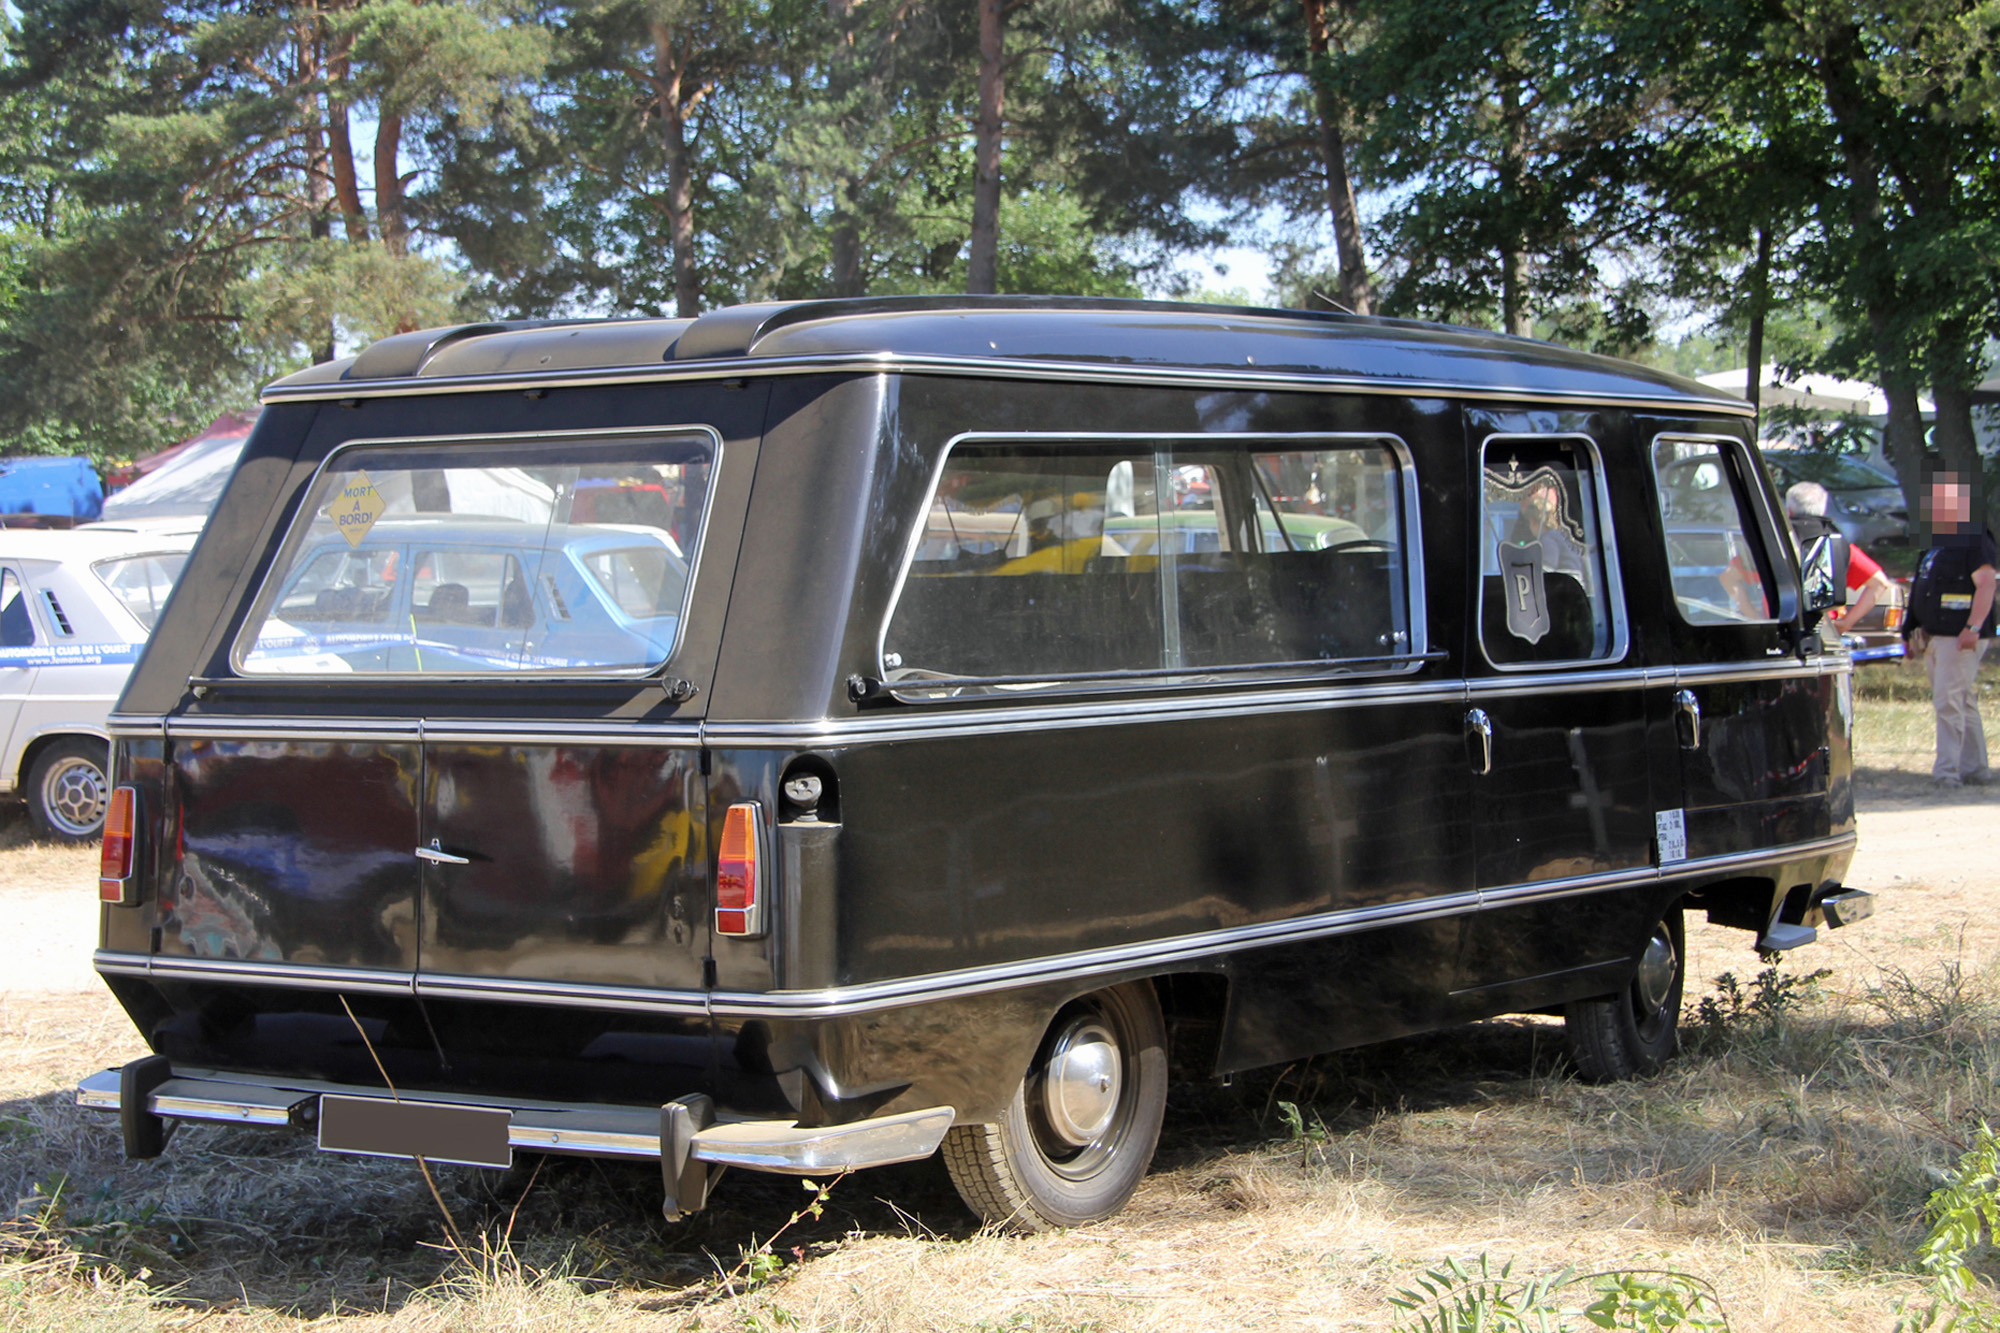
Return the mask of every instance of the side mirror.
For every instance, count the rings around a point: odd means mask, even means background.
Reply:
[[[1847,539],[1836,532],[1814,538],[1802,557],[1803,612],[1814,619],[1826,610],[1846,604],[1849,551]]]

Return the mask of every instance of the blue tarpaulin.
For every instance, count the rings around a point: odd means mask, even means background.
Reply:
[[[99,477],[88,458],[32,457],[0,459],[0,517],[26,514],[81,523],[97,519],[102,511],[103,493]]]

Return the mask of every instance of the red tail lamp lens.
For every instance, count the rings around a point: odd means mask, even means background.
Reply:
[[[742,937],[762,934],[761,889],[758,840],[758,806],[754,803],[737,803],[727,810],[721,837],[715,893],[715,930],[720,935]]]
[[[125,902],[134,870],[137,802],[135,788],[121,785],[112,794],[105,821],[100,858],[100,900],[113,903]]]

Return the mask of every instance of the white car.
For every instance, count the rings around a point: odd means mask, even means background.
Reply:
[[[57,841],[84,842],[99,837],[108,801],[106,721],[197,536],[199,519],[166,526],[93,525],[71,530],[0,530],[0,791],[23,794],[31,818],[42,834]]]

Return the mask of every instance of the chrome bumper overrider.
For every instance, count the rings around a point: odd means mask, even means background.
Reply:
[[[693,1132],[690,1155],[698,1161],[779,1173],[806,1174],[916,1160],[934,1152],[955,1118],[950,1107],[937,1107],[834,1126],[804,1127],[783,1121],[723,1120]],[[551,1103],[526,1104],[488,1097],[451,1097],[406,1093],[402,1100],[509,1109],[511,1116],[508,1139],[511,1148],[538,1152],[659,1159],[662,1154],[662,1117],[659,1109]],[[168,1078],[146,1096],[147,1112],[170,1119],[306,1129],[316,1121],[322,1093],[382,1097],[382,1091],[306,1080],[268,1082],[190,1070]],[[81,1108],[120,1113],[120,1070],[110,1069],[83,1080],[76,1095]]]

